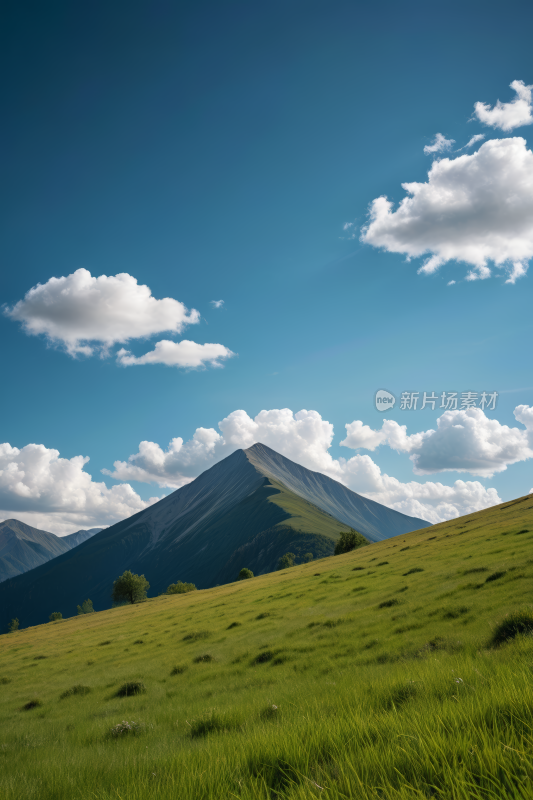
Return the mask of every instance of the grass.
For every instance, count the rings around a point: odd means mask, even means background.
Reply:
[[[306,800],[310,798],[406,800],[431,797],[458,800],[533,798],[533,691],[533,604],[528,604],[533,582],[532,535],[499,538],[533,528],[533,501],[509,504],[337,556],[246,581],[176,596],[161,596],[140,604],[68,619],[0,636],[0,796],[6,800],[208,800],[234,798],[241,800]],[[482,572],[499,578],[472,584],[469,573]],[[125,685],[144,685],[145,691],[118,696]],[[404,589],[400,604],[388,604]],[[132,647],[141,634],[143,646]]]

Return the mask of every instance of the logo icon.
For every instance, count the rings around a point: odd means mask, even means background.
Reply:
[[[391,393],[383,389],[377,391],[375,397],[375,401],[376,409],[381,412],[385,412],[393,408],[395,404],[396,400],[395,396]]]

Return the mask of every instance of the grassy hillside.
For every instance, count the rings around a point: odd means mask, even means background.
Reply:
[[[142,603],[0,636],[0,795],[7,800],[72,800],[78,798],[145,800],[228,798],[426,798],[533,798],[532,674],[533,636],[519,636],[497,648],[490,643],[497,625],[516,609],[532,608],[533,568],[533,496],[365,547],[357,551],[256,578],[186,595],[156,598]],[[141,681],[146,690],[138,695],[119,697],[122,685]]]

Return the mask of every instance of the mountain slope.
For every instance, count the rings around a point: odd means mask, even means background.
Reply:
[[[323,475],[311,472],[262,445],[255,445],[246,451],[238,450],[188,484],[152,506],[96,535],[73,550],[25,575],[0,585],[0,627],[16,616],[24,626],[44,621],[52,611],[61,611],[64,617],[75,614],[76,605],[89,597],[97,609],[110,607],[112,581],[126,569],[145,574],[151,585],[150,594],[161,592],[178,579],[190,581],[203,588],[234,580],[241,567],[247,566],[257,574],[272,571],[283,553],[290,551],[301,557],[309,551],[315,556],[331,555],[340,532],[351,526],[370,538],[384,538],[429,525],[422,520],[407,517],[363,498]],[[338,513],[338,518],[331,514],[330,507]]]
[[[0,523],[0,582],[28,571],[70,550],[103,529],[97,528],[86,530],[81,530],[64,537],[59,537],[54,534],[34,528],[16,519],[10,519]]]

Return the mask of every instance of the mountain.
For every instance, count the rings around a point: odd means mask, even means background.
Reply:
[[[81,530],[64,537],[59,537],[51,533],[34,528],[16,519],[10,519],[0,523],[0,581],[4,581],[33,569],[66,552],[103,529],[97,528],[86,530]]]
[[[246,450],[238,450],[159,502],[97,534],[77,547],[27,574],[0,584],[0,630],[15,616],[23,627],[45,621],[52,611],[60,611],[64,617],[74,615],[77,604],[90,597],[96,609],[109,608],[113,580],[126,569],[145,574],[151,585],[150,594],[164,591],[169,584],[179,580],[190,581],[203,588],[234,581],[243,565],[258,574],[275,571],[279,556],[292,551],[299,557],[310,551],[316,558],[332,554],[340,532],[353,527],[373,542],[429,526],[426,521],[406,516],[356,494],[327,476],[308,470],[260,443]]]

